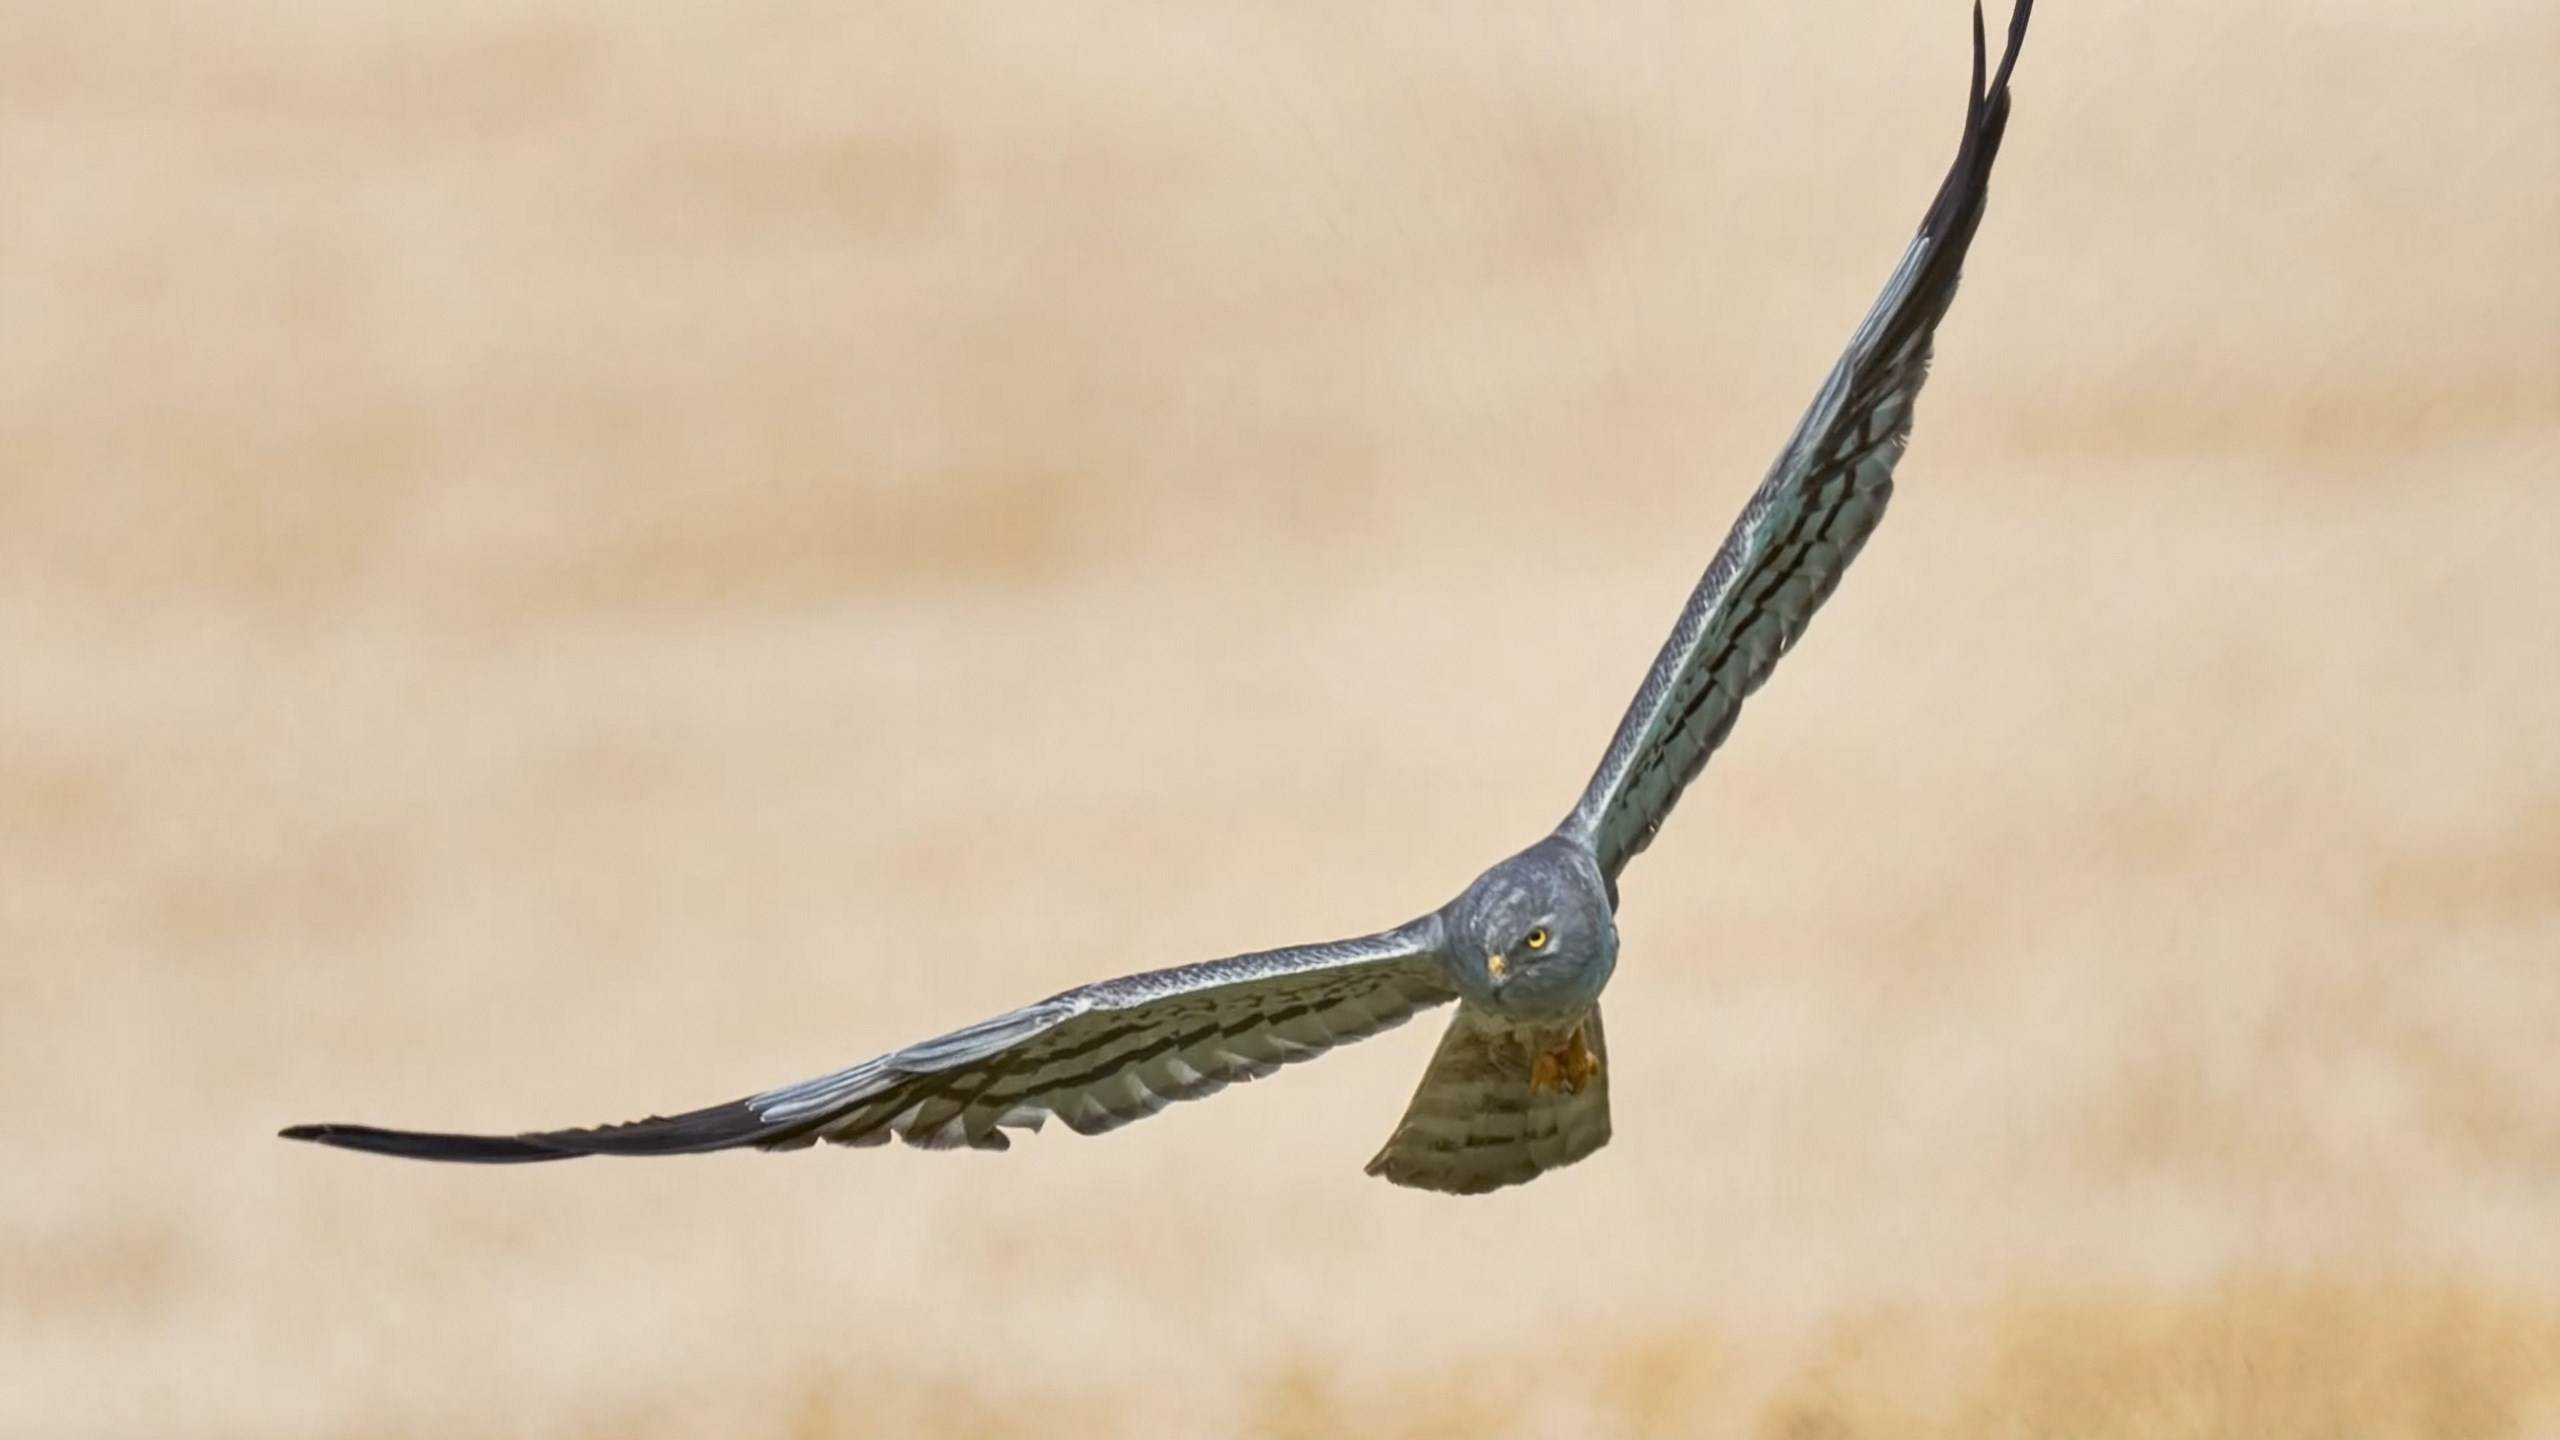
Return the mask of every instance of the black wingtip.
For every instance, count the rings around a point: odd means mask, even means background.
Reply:
[[[749,1146],[771,1148],[792,1142],[825,1122],[824,1116],[777,1124],[767,1121],[741,1100],[677,1115],[608,1126],[506,1136],[398,1130],[363,1125],[327,1123],[289,1126],[278,1133],[284,1138],[368,1153],[439,1162],[490,1164],[532,1163],[600,1155],[644,1156],[696,1153]]]
[[[350,1124],[325,1123],[288,1126],[279,1132],[279,1137],[361,1152],[432,1161],[491,1164],[524,1163],[574,1158],[581,1152],[542,1145],[529,1138],[413,1132]]]
[[[2005,42],[2004,55],[1993,83],[1993,90],[2005,92],[2016,58],[2021,51],[2034,0],[2015,0]]]
[[[1969,93],[1973,107],[1978,108],[1986,95],[1987,54],[1985,24],[1981,0],[1975,0],[1972,10],[1972,65]]]
[[[2022,48],[2032,9],[2032,0],[2015,0],[2003,53],[1995,71],[1989,64],[1986,29],[1981,0],[1976,0],[1971,13],[1972,53],[1964,128],[1957,155],[1923,225],[1923,233],[1938,238],[1955,237],[1960,251],[1980,216],[1991,169],[2003,140],[2010,107],[2009,81]]]
[[[1999,130],[2004,127],[2009,103],[2009,85],[2031,17],[2033,0],[2014,0],[2010,22],[2004,38],[2004,50],[1996,71],[1991,71],[1986,84],[1987,53],[1983,13],[1980,0],[1974,0],[1973,21],[1972,103],[1968,117],[1968,132],[1989,129],[1988,146],[1996,150]]]

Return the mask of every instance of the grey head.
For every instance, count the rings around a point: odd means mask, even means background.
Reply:
[[[1575,1017],[1596,1000],[1614,968],[1618,943],[1611,903],[1597,863],[1587,848],[1560,834],[1552,836],[1488,869],[1441,912],[1445,952],[1452,978],[1465,1000],[1516,1020]]]

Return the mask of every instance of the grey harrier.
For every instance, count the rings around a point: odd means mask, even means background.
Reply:
[[[2002,60],[1986,86],[1982,14],[1974,9],[1972,79],[1959,150],[1913,242],[1695,589],[1579,801],[1553,833],[1483,873],[1450,903],[1409,923],[1365,938],[1250,954],[1092,984],[821,1077],[671,1118],[499,1137],[324,1124],[287,1128],[284,1137],[426,1160],[496,1163],[883,1142],[1004,1150],[1009,1126],[1037,1131],[1050,1116],[1095,1134],[1400,1024],[1422,1009],[1455,1000],[1459,1006],[1405,1115],[1367,1170],[1400,1185],[1471,1194],[1519,1183],[1588,1155],[1610,1139],[1606,1053],[1597,1001],[1617,959],[1618,882],[1881,520],[1931,355],[1933,331],[1951,304],[2010,109],[2008,85],[2032,1],[2016,0]]]

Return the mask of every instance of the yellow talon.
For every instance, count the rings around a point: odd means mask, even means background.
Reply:
[[[1566,1088],[1573,1094],[1581,1094],[1602,1069],[1601,1059],[1589,1046],[1584,1028],[1577,1025],[1566,1041],[1562,1063]]]
[[[1529,1084],[1533,1093],[1544,1094],[1561,1090],[1570,1094],[1581,1094],[1601,1071],[1602,1061],[1589,1046],[1583,1027],[1577,1025],[1554,1048],[1538,1050],[1532,1057]]]
[[[1532,1093],[1540,1094],[1552,1092],[1564,1083],[1564,1072],[1558,1053],[1542,1050],[1533,1056],[1529,1080]]]

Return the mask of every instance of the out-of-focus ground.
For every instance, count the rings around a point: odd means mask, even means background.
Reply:
[[[889,1151],[452,1172],[282,1145],[275,1126],[322,1117],[501,1128],[613,1119],[793,1080],[1098,975],[1373,928],[1433,904],[1565,810],[1684,592],[1901,248],[1957,136],[1964,14],[1947,3],[804,5],[509,4],[6,8],[0,47],[0,1435],[56,1437],[1450,1435],[2487,1437],[2560,1433],[2560,42],[2547,3],[2048,3],[2024,60],[2015,128],[1888,527],[1628,883],[1610,1019],[1619,1139],[1587,1165],[1475,1202],[1404,1193],[1360,1176],[1431,1050],[1431,1022],[1099,1141],[1052,1133],[1001,1158]]]

